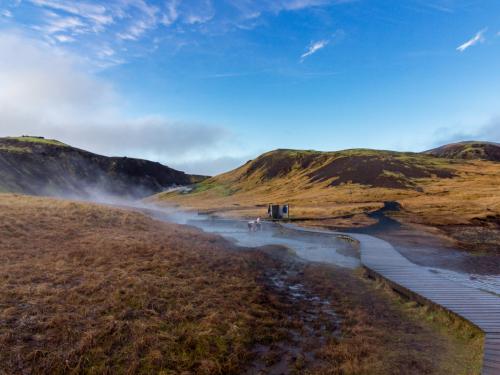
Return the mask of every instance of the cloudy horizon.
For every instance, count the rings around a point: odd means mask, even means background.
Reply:
[[[265,151],[278,148],[330,150],[360,147],[415,151],[430,149],[440,142],[473,139],[500,142],[497,84],[500,78],[494,63],[500,51],[500,20],[493,15],[500,6],[493,3],[480,5],[458,0],[410,1],[405,5],[395,2],[392,6],[374,5],[362,0],[301,0],[216,2],[209,0],[186,1],[118,0],[109,1],[19,0],[0,2],[0,136],[31,134],[53,138],[101,154],[147,158],[192,173],[213,175],[233,168]],[[430,23],[442,25],[439,31],[428,28]]]

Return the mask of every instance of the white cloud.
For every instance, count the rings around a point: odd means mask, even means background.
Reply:
[[[126,115],[122,110],[126,106],[124,101],[109,83],[90,74],[80,65],[74,57],[51,45],[13,33],[0,32],[0,116],[0,136],[28,134],[40,135],[61,140],[70,144],[99,153],[147,158],[160,161],[166,164],[174,163],[181,164],[187,161],[204,159],[206,161],[219,158],[226,144],[231,144],[231,134],[226,128],[201,124],[173,121],[163,116],[153,116],[134,118]],[[111,50],[103,53],[112,54]],[[10,53],[15,49],[16,53]]]
[[[305,53],[301,55],[301,61],[302,61],[306,58],[314,54],[328,45],[329,41],[327,40],[321,40],[311,43],[310,45]]]
[[[462,52],[475,45],[484,41],[484,34],[487,30],[486,28],[476,33],[474,37],[464,43],[458,47],[457,46],[457,51]]]
[[[2,10],[0,10],[0,16],[7,18],[12,18],[13,16],[12,12],[6,9]]]
[[[171,1],[167,1],[165,7],[165,11],[162,17],[161,21],[164,25],[169,26],[177,20],[179,16],[178,9],[179,4],[179,0],[169,0]]]
[[[54,36],[57,41],[61,43],[66,43],[73,42],[76,40],[72,37],[67,35],[61,34],[59,34]]]
[[[84,32],[86,26],[79,18],[75,17],[61,17],[56,14],[52,13],[47,13],[47,21],[45,26],[35,26],[34,28],[45,33],[49,35],[55,34],[61,32],[70,32],[76,34]]]
[[[279,6],[286,10],[298,10],[306,8],[326,5],[334,3],[348,2],[348,0],[343,1],[321,0],[284,0],[278,2]]]

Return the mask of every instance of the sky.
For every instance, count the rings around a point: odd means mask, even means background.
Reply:
[[[449,142],[474,139],[500,142],[500,2],[495,0],[86,0],[0,0],[0,136],[28,134],[55,138],[72,145],[105,155],[139,157],[157,161],[188,172],[213,175],[236,167],[263,152],[279,148],[334,150],[358,147],[412,151],[421,151]]]

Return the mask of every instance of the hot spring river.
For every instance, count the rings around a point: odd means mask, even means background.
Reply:
[[[219,234],[243,247],[259,247],[269,245],[282,245],[294,252],[299,257],[308,261],[328,263],[352,269],[361,266],[358,251],[350,244],[329,233],[309,233],[281,227],[280,225],[269,223],[263,223],[261,231],[249,232],[246,221],[210,219],[205,216],[192,213],[147,207],[146,211],[155,218],[164,221],[190,225],[201,229],[206,232]],[[421,266],[430,272],[437,273],[442,277],[469,287],[483,290],[500,296],[500,275],[483,275],[467,273],[437,267]]]
[[[329,263],[348,268],[355,268],[361,265],[357,251],[348,243],[333,236],[313,233],[309,234],[286,229],[276,224],[263,222],[261,230],[253,232],[249,231],[246,221],[232,220],[210,220],[205,216],[188,213],[153,210],[148,210],[149,214],[160,220],[190,225],[201,229],[206,232],[218,234],[242,247],[259,247],[269,245],[281,245],[292,251],[299,257],[308,261]]]

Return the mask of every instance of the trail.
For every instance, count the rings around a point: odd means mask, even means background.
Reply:
[[[500,295],[478,287],[479,283],[473,281],[470,285],[452,280],[439,273],[417,265],[411,262],[400,254],[387,242],[375,237],[364,234],[348,234],[360,243],[361,264],[373,275],[387,280],[395,289],[411,298],[423,303],[436,305],[463,318],[476,326],[485,333],[485,340],[483,366],[482,375],[500,375]],[[335,233],[322,230],[306,229],[288,225],[286,226],[298,231],[335,235]]]
[[[265,223],[261,232],[248,232],[245,221],[209,219],[195,214],[168,212],[149,208],[148,213],[159,220],[193,225],[206,231],[219,234],[233,241],[238,245],[249,247],[259,247],[267,245],[283,245],[294,251],[297,256],[308,261],[328,263],[343,267],[354,268],[361,265],[367,269],[371,275],[385,279],[397,290],[411,298],[425,304],[437,305],[466,320],[480,329],[485,333],[485,351],[482,375],[500,375],[500,283],[498,277],[491,276],[485,282],[461,273],[427,267],[423,267],[411,262],[386,241],[370,235],[358,233],[342,233],[317,229],[308,229],[289,224],[279,224]],[[339,239],[339,235],[351,237],[359,242],[359,259],[355,252],[347,250],[349,246]]]

